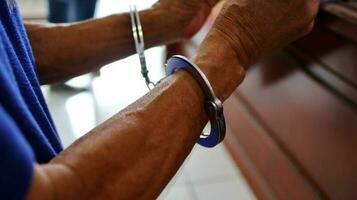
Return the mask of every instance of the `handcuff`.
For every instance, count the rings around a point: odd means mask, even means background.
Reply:
[[[209,119],[211,125],[211,129],[210,133],[202,133],[198,139],[197,143],[205,147],[210,148],[214,147],[223,141],[226,131],[226,127],[224,115],[223,110],[223,105],[221,101],[217,98],[210,83],[204,73],[200,69],[199,67],[183,56],[175,55],[169,59],[166,65],[166,75],[168,76],[174,74],[177,70],[181,69],[186,71],[196,80],[203,92],[205,97],[205,102],[204,107]],[[145,49],[143,33],[141,24],[138,12],[135,6],[130,6],[130,15],[132,24],[132,28],[135,45],[140,62],[141,66],[141,73],[149,90],[153,89],[160,81],[155,84],[151,81],[148,75],[149,72],[147,68],[145,56]]]
[[[149,69],[148,71],[146,62],[145,53],[145,45],[144,41],[143,32],[139,15],[137,9],[135,5],[131,5],[130,8],[130,14],[132,26],[132,30],[135,43],[136,50],[139,57],[139,59],[141,67],[141,73],[149,90],[151,90],[155,87],[157,83],[152,82],[148,74],[149,74]]]
[[[223,107],[222,103],[216,96],[207,78],[197,65],[196,65],[183,56],[175,55],[168,60],[166,70],[166,74],[169,75],[174,74],[177,70],[182,69],[186,71],[196,80],[203,92],[205,97],[205,110],[209,118],[211,126],[211,130],[210,133],[202,133],[197,143],[205,147],[214,147],[224,140],[226,129],[225,119],[223,112]]]

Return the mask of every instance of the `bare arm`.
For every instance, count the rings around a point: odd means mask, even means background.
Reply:
[[[169,181],[189,153],[198,138],[206,120],[203,108],[203,97],[200,89],[194,80],[185,72],[181,71],[166,80],[152,92],[92,131],[56,157],[50,164],[38,167],[36,173],[44,173],[51,184],[44,184],[48,191],[55,191],[56,199],[154,199]],[[228,75],[224,85],[229,84],[231,88],[216,88],[222,98],[227,96],[244,76],[244,71],[236,61],[234,52],[229,55],[225,55],[224,59],[228,63],[222,63],[222,66],[214,66],[222,68],[220,74]],[[220,52],[213,43],[204,50],[210,54]],[[197,58],[195,63],[200,63],[201,58]],[[38,194],[34,191],[33,195],[38,199]],[[201,66],[206,65],[204,60]],[[212,73],[211,79],[216,75]],[[237,66],[234,68],[225,66]],[[74,189],[68,191],[68,187]],[[224,58],[216,57],[220,60]],[[39,179],[43,181],[47,179]]]
[[[35,57],[41,83],[45,84],[68,79],[97,69],[106,64],[133,54],[135,49],[129,13],[123,13],[77,23],[57,24],[44,24],[26,23],[26,27],[27,31]],[[195,0],[191,1],[179,0],[161,0],[159,4],[150,9],[140,12],[141,19],[147,48],[179,41],[189,37],[199,30],[209,13],[211,8],[219,0]]]
[[[35,24],[27,23],[26,27],[33,48],[40,77],[42,83],[49,83],[70,78],[81,74],[95,70],[106,64],[133,54],[135,49],[131,28],[130,17],[128,13],[114,15],[99,19],[90,20],[82,22],[70,24]],[[141,16],[146,38],[147,47],[151,47],[172,42],[181,38],[178,32],[174,29],[162,18],[162,14],[154,10],[141,11]]]
[[[150,93],[89,133],[59,155],[47,165],[35,166],[34,179],[27,199],[155,199],[179,167],[194,145],[207,119],[204,113],[202,92],[195,81],[185,71],[180,71],[168,78]],[[204,72],[208,77],[221,100],[225,100],[243,79],[245,70],[248,66],[273,50],[283,47],[287,43],[308,32],[316,12],[317,1],[305,0],[296,0],[288,4],[279,0],[272,0],[268,2],[257,0],[248,0],[243,5],[240,0],[234,0],[227,4],[216,24],[198,51],[193,60]],[[275,13],[277,7],[286,11],[285,15],[294,11],[296,15],[302,16],[309,15],[301,25],[283,15],[269,22],[273,29],[279,27],[283,20],[290,25],[288,29],[268,33],[257,29],[250,29],[249,25],[254,25],[264,22],[264,18],[259,17],[260,13],[254,12],[253,5],[268,14]],[[241,21],[237,17],[237,7],[247,14],[251,14],[250,18],[251,22],[240,28]],[[254,41],[259,39],[265,37],[268,42],[272,39],[276,39],[274,45],[265,44],[259,49],[255,49]],[[233,23],[236,28],[229,26]],[[296,8],[299,5],[303,7]]]

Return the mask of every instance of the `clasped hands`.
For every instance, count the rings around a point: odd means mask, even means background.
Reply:
[[[285,46],[291,42],[308,33],[313,26],[315,17],[317,13],[319,5],[319,0],[226,0],[219,16],[209,34],[210,35],[230,44],[230,50],[236,52],[238,61],[247,67],[267,55]],[[161,0],[153,7],[167,13],[168,19],[177,24],[177,30],[183,38],[188,38],[195,34],[204,23],[212,8],[217,4],[218,0]]]

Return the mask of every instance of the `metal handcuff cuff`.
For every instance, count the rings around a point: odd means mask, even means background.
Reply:
[[[201,70],[193,63],[186,58],[182,56],[176,55],[169,59],[166,66],[166,75],[168,76],[174,73],[177,69],[182,69],[188,72],[198,83],[204,93],[206,100],[205,105],[205,109],[210,121],[211,127],[210,133],[202,133],[197,143],[205,147],[209,148],[214,147],[224,140],[226,129],[225,119],[223,112],[223,106],[221,101],[216,97],[212,88],[207,78]],[[131,18],[133,35],[137,52],[139,56],[141,67],[141,73],[145,80],[147,86],[150,90],[154,88],[156,84],[151,81],[148,75],[149,72],[146,65],[146,61],[144,52],[145,48],[142,28],[138,12],[135,6],[130,6],[130,14]]]

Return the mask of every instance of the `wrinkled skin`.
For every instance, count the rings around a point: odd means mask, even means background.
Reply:
[[[155,199],[169,182],[192,149],[207,121],[204,109],[204,97],[201,89],[193,77],[184,71],[178,71],[175,75],[169,76],[151,92],[91,131],[57,156],[48,164],[35,166],[34,176],[28,199],[139,199]],[[192,60],[199,66],[208,78],[220,100],[224,101],[243,80],[246,71],[249,66],[307,33],[311,30],[319,2],[315,0],[227,0],[218,18]],[[134,52],[129,25],[130,16],[123,14],[72,25],[54,27],[28,26],[32,45],[38,46],[37,59],[43,52],[44,59],[53,56],[51,64],[57,63],[56,57],[62,48],[68,51],[60,60],[62,71],[64,66],[69,74],[73,74],[73,69],[84,63],[98,67],[118,57],[118,52],[122,52],[121,57]],[[147,29],[146,38],[152,46],[163,44],[189,37],[197,31],[203,23],[215,1],[193,0],[162,0],[152,9],[142,13],[143,25]],[[37,40],[47,37],[36,37],[39,32],[52,39],[42,43]],[[91,45],[93,40],[101,45]],[[58,70],[47,71],[58,73]],[[52,37],[58,34],[62,37]],[[182,38],[175,38],[178,34]]]
[[[237,57],[243,65],[248,66],[292,42],[306,34],[312,29],[319,6],[319,0],[301,0],[297,1],[291,0],[226,0],[222,10],[213,28],[209,33],[215,35],[226,43],[230,44],[232,50],[237,52]],[[160,0],[153,8],[163,11],[163,17],[177,24],[178,31],[182,29],[182,38],[189,38],[195,34],[202,26],[213,7],[217,4],[218,0]]]
[[[212,32],[222,39],[227,41],[231,46],[232,50],[236,51],[237,55],[247,67],[262,58],[283,47],[309,32],[312,29],[319,6],[319,0],[300,0],[296,1],[292,0],[227,0],[213,28]]]

